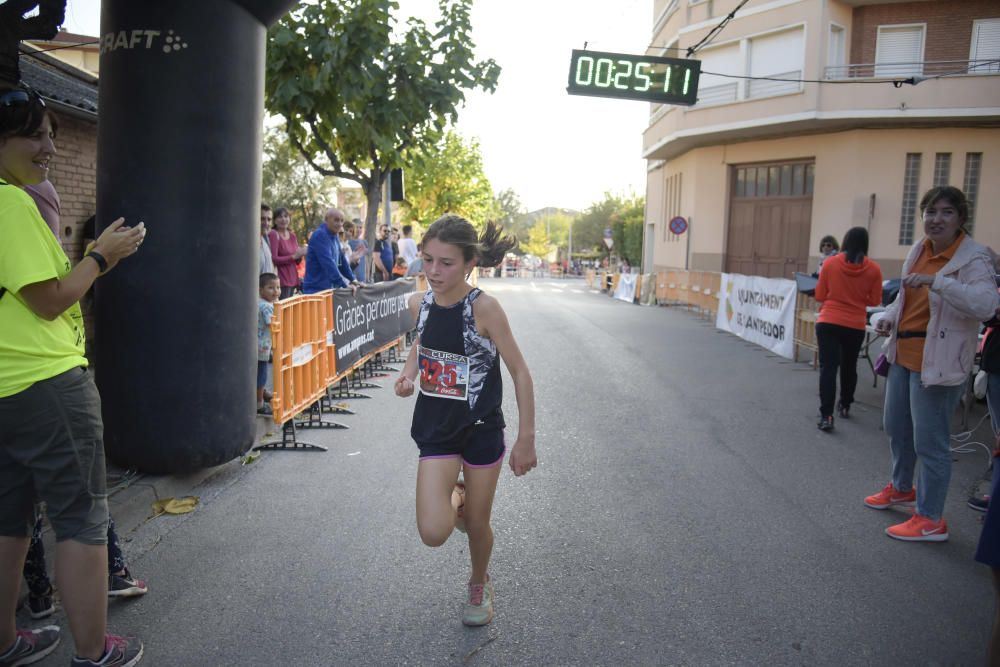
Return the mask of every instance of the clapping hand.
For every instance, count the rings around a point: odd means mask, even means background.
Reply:
[[[88,250],[93,250],[102,256],[107,262],[109,270],[115,266],[118,261],[135,253],[143,242],[146,234],[146,230],[143,222],[139,222],[135,227],[124,226],[124,218],[119,217],[106,228]]]

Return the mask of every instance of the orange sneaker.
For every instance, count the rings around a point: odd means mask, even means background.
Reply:
[[[915,489],[905,492],[897,491],[890,482],[879,492],[869,496],[864,499],[864,504],[870,508],[882,510],[895,505],[906,506],[913,506],[916,498]]]
[[[910,519],[903,523],[888,527],[885,531],[887,535],[893,538],[906,541],[927,541],[942,542],[947,540],[949,536],[946,523],[943,519],[936,521],[924,516],[915,513]]]

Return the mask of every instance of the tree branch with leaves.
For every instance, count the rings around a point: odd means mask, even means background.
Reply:
[[[478,89],[494,92],[501,68],[491,59],[475,61],[470,15],[472,0],[439,0],[441,17],[430,30],[422,20],[409,18],[405,30],[396,35],[394,13],[400,8],[396,0],[343,0],[301,5],[269,30],[266,72],[266,106],[269,112],[284,117],[291,142],[317,172],[353,181],[361,185],[367,200],[366,238],[373,238],[381,199],[381,189],[390,170],[403,166],[406,149],[425,149],[437,143],[447,125],[455,122],[466,91]]]

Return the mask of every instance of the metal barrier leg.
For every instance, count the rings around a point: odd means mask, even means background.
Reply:
[[[332,387],[328,387],[324,396],[320,398],[321,406],[321,410],[326,413],[335,414],[357,414],[345,404],[333,402]]]
[[[365,365],[371,364],[371,371],[388,374],[398,371],[398,369],[385,364],[389,363],[400,363],[397,361],[390,361],[382,358],[384,354],[380,353],[375,355],[374,359],[370,360]]]
[[[307,420],[296,422],[295,425],[298,428],[318,428],[341,429],[348,429],[350,426],[336,422],[324,421],[322,418],[321,400],[313,403],[306,414],[308,416]]]
[[[328,451],[327,447],[310,443],[301,442],[297,440],[296,427],[294,420],[290,420],[282,425],[282,438],[280,442],[271,442],[259,444],[251,448],[252,451],[265,450],[285,450],[290,449],[320,451]]]
[[[349,376],[348,385],[351,389],[380,389],[381,385],[375,383],[363,381],[366,379],[367,375],[363,370],[364,366],[353,371]]]
[[[361,387],[356,387],[348,377],[342,377],[338,387],[335,396],[340,399],[345,399],[349,398],[354,399],[368,399],[373,397],[366,394],[354,391],[351,390],[354,388],[363,388]],[[369,385],[378,389],[380,385]]]

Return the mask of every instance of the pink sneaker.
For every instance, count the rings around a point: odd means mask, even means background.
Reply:
[[[882,510],[896,505],[905,506],[913,506],[916,498],[915,489],[905,492],[897,491],[890,482],[878,493],[868,496],[864,500],[864,504],[870,508]]]
[[[936,521],[915,513],[910,519],[905,522],[886,528],[885,533],[892,538],[907,541],[925,541],[942,542],[948,540],[949,535],[946,523],[943,519]]]

